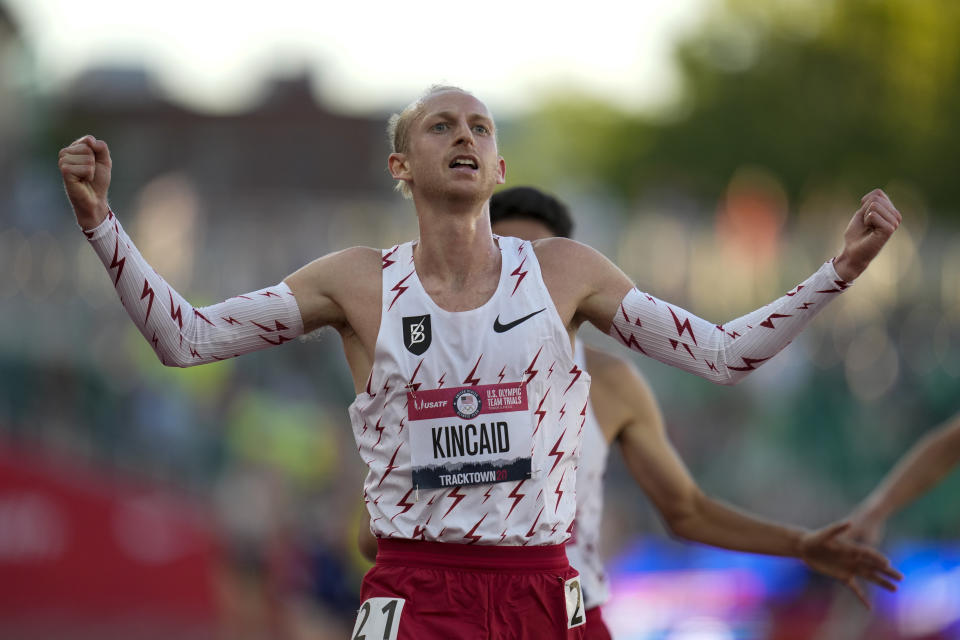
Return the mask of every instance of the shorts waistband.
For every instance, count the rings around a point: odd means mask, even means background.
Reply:
[[[564,545],[551,545],[530,547],[497,545],[474,545],[425,541],[378,539],[378,549],[376,560],[377,565],[395,565],[451,568],[473,570],[495,570],[505,572],[526,572],[563,571],[569,568]]]

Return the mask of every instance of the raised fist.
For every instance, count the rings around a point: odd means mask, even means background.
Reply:
[[[111,177],[111,159],[107,144],[91,135],[85,135],[59,151],[58,163],[68,197],[73,207],[78,222],[83,229],[90,229],[100,224],[108,214],[107,193]]]
[[[861,198],[861,206],[854,215],[844,233],[844,249],[834,262],[835,269],[840,277],[847,281],[852,281],[862,273],[886,243],[900,224],[902,217],[886,194],[881,189],[875,189]]]

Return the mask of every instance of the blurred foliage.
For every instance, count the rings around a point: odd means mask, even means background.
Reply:
[[[603,185],[628,203],[652,189],[683,190],[707,201],[716,201],[738,168],[747,165],[765,166],[782,181],[792,201],[813,189],[832,189],[840,185],[860,191],[904,181],[924,194],[935,215],[957,218],[960,123],[955,115],[960,112],[960,4],[951,0],[788,0],[772,3],[756,0],[725,0],[698,31],[681,42],[676,52],[684,90],[674,105],[658,114],[627,114],[576,96],[554,96],[518,127],[509,151],[511,180],[555,187],[562,185]]]

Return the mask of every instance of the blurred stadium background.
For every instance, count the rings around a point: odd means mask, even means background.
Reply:
[[[41,76],[27,3],[0,4],[0,638],[127,638],[320,639],[348,637],[365,563],[354,548],[362,511],[361,470],[345,413],[353,394],[336,333],[326,331],[278,349],[184,372],[161,368],[119,306],[104,271],[73,224],[56,169],[57,149],[87,131],[110,142],[115,164],[111,201],[149,261],[196,305],[273,283],[312,258],[351,245],[388,246],[417,233],[411,207],[394,194],[386,171],[385,110],[351,111],[333,107],[307,74],[279,74],[262,87],[261,98],[232,112],[199,111],[159,89],[151,69],[124,58],[83,69],[68,83],[51,87]],[[904,226],[870,270],[789,349],[740,387],[719,388],[651,361],[636,359],[657,393],[676,445],[706,492],[765,516],[816,528],[846,515],[917,438],[960,408],[960,5],[951,0],[717,1],[700,4],[701,16],[673,45],[679,91],[656,109],[636,110],[570,86],[536,93],[527,107],[498,114],[509,185],[534,184],[570,202],[578,223],[577,237],[612,257],[645,289],[719,323],[781,294],[839,249],[842,230],[864,192],[883,186],[904,214]],[[672,541],[614,453],[608,475],[605,545],[616,596],[605,615],[622,639],[960,639],[960,473],[891,520],[883,547],[907,576],[898,595],[876,594],[872,612],[795,562],[722,552]]]

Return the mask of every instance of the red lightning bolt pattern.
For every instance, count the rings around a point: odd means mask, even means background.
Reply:
[[[480,525],[488,514],[484,514],[484,515],[473,527],[468,533],[464,535],[464,539],[470,540],[469,544],[473,544],[480,540],[482,536],[476,535],[475,536],[475,532]]]
[[[390,260],[390,258],[398,249],[399,245],[395,245],[391,250],[382,256],[382,269],[385,269],[391,265],[396,263],[396,260]]]
[[[519,493],[519,490],[526,480],[521,480],[511,491],[507,496],[515,501],[514,502],[509,511],[505,519],[509,518],[513,511],[519,503],[527,494]]]
[[[559,446],[562,441],[564,436],[566,432],[566,428],[560,435],[556,442],[550,450],[549,455],[554,456],[555,460],[553,465],[548,475],[553,472],[560,462],[562,458],[565,453],[563,450],[559,450]]]
[[[753,370],[757,367],[752,366],[761,363],[765,361],[770,358],[762,358],[756,359],[743,356],[741,357],[743,361],[745,366],[741,367],[728,366],[728,369],[739,371],[744,371]]]
[[[381,479],[377,485],[378,489],[381,486],[386,478],[390,473],[390,472],[398,467],[394,465],[395,460],[399,451],[403,444],[403,442],[401,442],[393,454],[389,463]]]
[[[518,278],[518,279],[514,288],[511,295],[515,294],[520,284],[527,275],[527,271],[522,271],[523,267],[525,263],[526,257],[524,257],[520,264],[510,275]]]
[[[622,333],[616,325],[612,325],[612,327],[616,332],[618,336],[625,345],[634,349],[646,355],[648,355],[644,349],[640,345],[632,333],[627,337]]]
[[[545,507],[542,507],[540,511],[537,515],[534,521],[529,530],[525,535],[528,539],[533,536],[535,532],[535,528],[538,522],[540,517],[542,514]]]
[[[402,279],[392,288],[389,290],[396,292],[396,295],[391,302],[388,308],[388,312],[390,310],[397,300],[409,287],[407,286],[403,286],[403,283],[408,279],[415,273],[415,269]]]
[[[573,368],[567,373],[573,375],[573,378],[568,386],[564,391],[563,395],[565,395],[569,390],[577,381],[583,372],[581,371],[574,362]]]
[[[537,409],[534,413],[539,416],[537,424],[534,430],[535,435],[540,426],[547,412],[542,410],[543,404],[545,400],[549,393],[550,389],[549,388],[541,399]]]
[[[140,298],[142,300],[149,295],[149,299],[147,311],[144,320],[145,325],[150,316],[155,296],[155,290],[150,286],[148,281],[144,278],[144,284],[142,292]]]
[[[395,506],[402,507],[402,511],[399,512],[390,518],[391,523],[396,517],[405,513],[411,509],[414,505],[414,503],[408,503],[407,500],[414,489],[412,487]]]
[[[481,354],[468,376],[464,379],[463,384],[470,385],[478,385],[480,381],[479,377],[474,377],[476,373],[479,363],[483,356],[483,354]]]
[[[681,323],[678,317],[675,313],[672,308],[668,306],[668,308],[675,323],[678,334],[678,337],[682,337],[684,331],[689,331],[691,338],[696,346],[698,344],[688,317]]]
[[[119,246],[119,234],[116,239],[113,257],[109,268],[117,268],[117,273],[115,279],[115,287],[118,283],[125,264],[126,258],[119,258],[118,252]]]
[[[565,475],[565,470],[564,470],[554,492],[557,496],[557,499],[555,507],[555,512],[558,511],[560,501],[564,492],[561,488]]]
[[[442,519],[446,517],[461,501],[467,497],[466,494],[459,493],[459,490],[463,487],[458,486],[453,488],[447,496],[447,497],[455,499],[453,503],[444,515]]]
[[[774,313],[769,315],[765,321],[761,322],[759,326],[761,326],[772,329],[775,329],[775,326],[773,322],[774,319],[793,317],[788,314],[782,314]]]
[[[535,355],[531,362],[523,373],[527,374],[529,376],[524,383],[526,384],[530,382],[537,374],[538,370],[533,368],[539,356],[542,351],[543,345]]]

